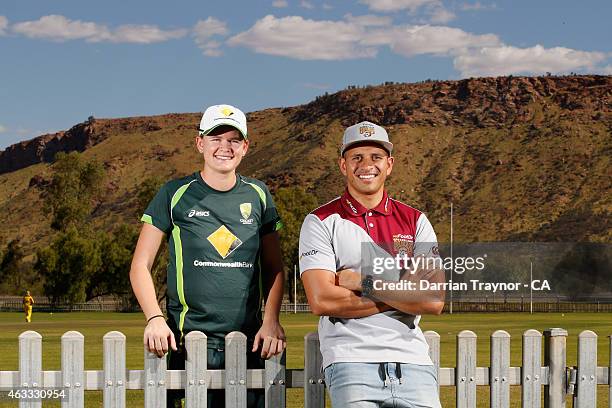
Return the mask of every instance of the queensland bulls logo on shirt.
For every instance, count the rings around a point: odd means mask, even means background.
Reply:
[[[412,257],[414,253],[414,244],[413,240],[414,240],[413,236],[409,234],[397,234],[393,236],[393,248],[396,254],[402,257],[406,256],[407,257]]]

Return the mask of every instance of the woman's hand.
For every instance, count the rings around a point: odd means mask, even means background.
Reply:
[[[177,351],[176,341],[173,333],[162,316],[152,318],[147,324],[144,333],[144,344],[147,349],[161,358],[168,352],[169,346],[175,351]]]

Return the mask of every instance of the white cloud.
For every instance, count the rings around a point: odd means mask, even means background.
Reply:
[[[338,60],[374,57],[381,46],[389,46],[395,53],[406,56],[412,56],[422,54],[449,55],[458,55],[471,48],[502,45],[500,41],[494,34],[474,35],[457,28],[423,25],[391,26],[392,18],[372,15],[355,16],[348,14],[340,21],[322,21],[308,20],[298,16],[278,18],[270,15],[258,21],[248,30],[229,39],[228,43],[233,46],[244,46],[256,52],[305,60]]]
[[[347,14],[343,17],[347,22],[356,24],[364,27],[387,26],[392,25],[392,18],[388,16],[366,15],[358,16],[354,16],[351,14]]]
[[[12,31],[30,38],[38,38],[56,41],[83,40],[90,42],[142,43],[146,44],[165,41],[180,38],[187,34],[187,30],[180,29],[166,31],[152,25],[122,25],[113,30],[104,25],[92,22],[85,22],[78,20],[71,20],[61,15],[48,15],[36,20],[17,23],[12,26]]]
[[[392,25],[392,18],[388,16],[365,15],[357,16],[348,14],[338,21],[304,19],[299,16],[277,17],[269,15],[257,21],[251,28],[228,39],[227,44],[231,46],[243,46],[257,53],[280,56],[303,60],[342,60],[375,57],[382,47],[389,47],[392,52],[407,57],[419,55],[428,55],[452,57],[454,66],[463,76],[500,75],[523,73],[560,73],[583,70],[612,72],[612,65],[602,67],[607,57],[605,53],[581,51],[562,47],[546,48],[539,45],[528,48],[521,48],[505,45],[496,34],[473,34],[454,27],[430,25]]]
[[[0,126],[0,133],[4,133],[8,131],[8,128],[4,126],[1,123]]]
[[[360,0],[361,4],[366,4],[370,10],[381,12],[387,12],[391,13],[406,10],[411,14],[416,14],[423,9],[422,12],[428,17],[419,19],[420,22],[438,24],[444,24],[456,18],[456,15],[451,11],[445,8],[441,0]]]
[[[257,21],[249,30],[229,38],[228,43],[233,46],[244,46],[259,53],[282,56],[304,60],[339,60],[374,57],[378,50],[374,47],[364,46],[361,40],[365,33],[363,27],[344,21],[316,21],[297,16],[279,18],[269,15]]]
[[[449,22],[455,19],[457,17],[454,13],[443,7],[434,7],[430,12],[430,22],[436,24],[444,24]]]
[[[488,4],[483,4],[478,1],[474,3],[463,3],[461,7],[462,10],[467,11],[471,11],[490,10],[494,9],[497,7],[495,3]]]
[[[6,32],[7,27],[8,29],[8,19],[4,16],[0,15],[0,35],[4,35]]]
[[[288,2],[285,0],[274,0],[272,4],[273,7],[278,8],[284,8],[288,7]]]
[[[229,32],[226,23],[213,17],[209,17],[205,20],[199,20],[196,24],[193,30],[193,34],[196,43],[206,56],[216,57],[222,55],[220,48],[222,44],[218,41],[211,39],[215,36],[226,36]]]
[[[188,32],[188,30],[182,29],[170,30],[166,31],[152,25],[123,25],[118,27],[112,32],[108,40],[112,42],[123,43],[138,43],[147,44],[167,41],[184,37]],[[101,39],[98,41],[105,41],[105,39]]]
[[[223,54],[220,48],[222,44],[218,41],[212,40],[206,42],[199,46],[205,56],[214,57],[218,57],[222,55]]]
[[[605,75],[612,75],[612,65],[608,65],[600,69],[600,72]]]
[[[110,34],[109,30],[105,26],[90,22],[72,21],[61,15],[50,15],[41,17],[38,21],[28,21],[14,24],[11,29],[16,33],[24,35],[30,38],[40,38],[61,41],[84,39],[90,40],[104,38],[108,38]]]
[[[315,7],[312,3],[306,0],[301,0],[300,5],[300,7],[308,9],[314,9]]]
[[[326,3],[325,2],[322,6],[323,9],[326,10],[330,10],[334,8],[330,5]]]
[[[594,69],[596,64],[606,59],[606,54],[599,52],[591,52],[575,50],[563,47],[545,48],[540,45],[527,48],[521,48],[505,45],[495,47],[486,47],[476,50],[472,50],[456,57],[454,61],[455,68],[460,71],[463,76],[492,76],[524,73],[541,74],[546,72],[557,73],[564,73],[584,69]]]
[[[360,0],[360,3],[367,5],[371,10],[379,12],[394,12],[404,10],[408,10],[413,13],[423,6],[432,5],[440,5],[439,0]]]
[[[478,35],[471,34],[457,28],[438,26],[421,25],[419,26],[400,26],[389,29],[376,30],[370,33],[365,43],[371,45],[387,45],[391,47],[392,51],[408,57],[421,54],[448,55],[456,55],[464,52],[469,49],[490,46],[495,46],[501,44],[497,36],[492,34]]]

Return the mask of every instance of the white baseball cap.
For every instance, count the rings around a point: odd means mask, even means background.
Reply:
[[[202,117],[199,128],[199,134],[202,136],[208,134],[215,129],[221,126],[229,126],[233,127],[239,131],[245,140],[247,139],[247,123],[245,114],[239,109],[233,106],[225,104],[220,105],[214,105],[207,108]]]
[[[343,140],[340,152],[342,156],[346,150],[354,144],[366,142],[371,142],[379,144],[390,154],[392,153],[393,145],[389,140],[386,130],[380,126],[368,121],[364,121],[346,128],[343,136]]]

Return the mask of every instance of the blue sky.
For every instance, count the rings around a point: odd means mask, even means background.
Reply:
[[[224,2],[185,0],[178,1],[142,0],[93,2],[78,0],[2,0],[0,7],[0,148],[46,133],[66,129],[92,115],[101,118],[201,111],[210,104],[229,103],[248,111],[305,103],[325,92],[334,92],[350,85],[378,84],[387,81],[414,82],[429,79],[458,79],[466,77],[578,72],[612,74],[612,30],[609,23],[612,7],[610,0],[580,2],[559,0],[522,1],[364,0],[268,0]]]

